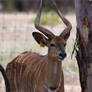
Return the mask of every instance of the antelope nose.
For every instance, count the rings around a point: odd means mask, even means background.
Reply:
[[[62,57],[65,58],[66,57],[66,53],[64,53],[66,52],[62,53]]]
[[[61,52],[58,57],[59,60],[62,60],[67,56],[65,52]]]

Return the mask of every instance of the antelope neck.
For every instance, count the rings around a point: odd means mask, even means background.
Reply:
[[[48,88],[52,88],[50,87],[57,88],[59,85],[60,79],[61,75],[60,77],[61,73],[61,62],[57,61],[54,61],[48,58],[47,67],[46,65],[47,69],[46,67],[46,72],[45,83]]]

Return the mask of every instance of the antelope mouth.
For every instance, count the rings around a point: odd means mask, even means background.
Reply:
[[[51,89],[53,91],[57,89],[57,87],[49,87],[49,89]]]
[[[54,86],[48,87],[45,85],[44,84],[44,88],[49,92],[56,92],[58,89],[58,87],[52,87]]]
[[[64,59],[62,56],[58,56],[58,60],[60,61]]]

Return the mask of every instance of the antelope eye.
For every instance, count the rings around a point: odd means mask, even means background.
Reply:
[[[55,47],[55,44],[50,44],[51,47]]]

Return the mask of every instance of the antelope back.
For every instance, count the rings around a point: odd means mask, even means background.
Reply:
[[[39,81],[40,84],[42,80],[43,82],[43,77],[45,76],[43,76],[45,72],[43,72],[44,68],[44,65],[46,65],[47,58],[44,57],[39,55],[39,54],[34,53],[30,52],[25,52],[21,54],[15,58],[12,62],[8,63],[7,68],[6,66],[6,70],[10,84],[11,90],[11,92],[37,92],[33,90],[36,90],[34,89],[36,85],[38,87],[39,85],[37,84],[40,79],[40,83]],[[40,77],[41,75],[41,79]]]

